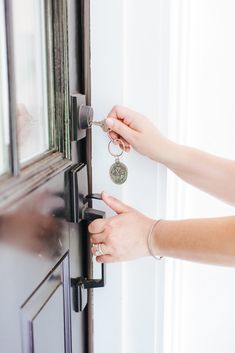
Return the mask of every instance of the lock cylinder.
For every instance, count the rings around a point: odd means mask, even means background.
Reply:
[[[85,105],[81,104],[78,109],[78,128],[81,129],[87,129],[91,127],[93,120],[94,112],[92,107],[90,106]]]
[[[94,111],[92,107],[88,105],[86,105],[86,99],[85,95],[78,94],[75,94],[71,95],[71,141],[79,141],[84,138],[86,137],[86,132],[91,126],[93,121]]]

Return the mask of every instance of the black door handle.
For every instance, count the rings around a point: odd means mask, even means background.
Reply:
[[[85,280],[84,284],[83,282],[84,288],[94,288],[103,287],[105,286],[106,274],[106,267],[104,263],[101,263],[101,278],[99,279],[85,279]],[[103,218],[105,217],[105,212],[91,208],[86,208],[84,212],[84,220],[85,220],[89,223],[96,219]],[[99,194],[92,194],[87,196],[86,195],[86,199],[93,199],[102,200],[101,195]]]
[[[85,290],[90,289],[104,287],[106,278],[106,267],[104,263],[101,264],[101,279],[89,279],[83,276],[71,279],[72,292],[73,298],[73,308],[76,313],[83,310],[85,306],[84,303],[84,296],[87,298],[87,294],[85,295]],[[86,208],[83,215],[83,219],[89,223],[96,219],[103,218],[105,217],[105,212],[91,208]],[[101,199],[100,195],[95,193],[97,199]],[[94,195],[90,195],[86,198],[95,198]],[[85,299],[85,303],[86,301],[87,299]]]

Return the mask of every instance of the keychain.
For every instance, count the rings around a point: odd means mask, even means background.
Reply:
[[[124,183],[127,179],[128,174],[128,170],[125,164],[121,162],[120,163],[119,157],[121,157],[124,151],[125,147],[124,143],[123,141],[119,139],[114,139],[116,140],[111,139],[109,142],[108,146],[108,150],[110,154],[114,157],[115,157],[115,163],[112,164],[110,168],[109,172],[111,179],[115,184],[119,184],[120,185]],[[111,148],[112,144],[116,146],[116,144],[121,144],[123,148],[122,148],[120,153],[114,153]]]
[[[128,172],[127,166],[124,163],[120,162],[119,157],[121,157],[125,149],[125,145],[123,141],[120,139],[113,139],[110,135],[111,130],[108,129],[105,123],[105,118],[104,120],[98,121],[93,121],[92,123],[97,126],[101,127],[104,132],[107,132],[110,139],[108,146],[108,150],[110,154],[114,157],[115,157],[115,163],[111,165],[109,172],[111,179],[115,184],[119,184],[120,185],[124,183],[127,180]],[[122,148],[120,153],[116,153],[112,152],[111,148],[112,144],[115,146],[118,144],[119,148],[121,143],[122,147]]]

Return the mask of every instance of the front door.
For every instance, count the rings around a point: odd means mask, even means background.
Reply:
[[[0,353],[52,353],[67,352],[81,353],[91,351],[90,317],[89,288],[103,285],[103,280],[92,281],[91,259],[87,231],[87,225],[90,220],[103,216],[102,212],[91,209],[91,135],[88,121],[87,126],[79,123],[79,111],[82,111],[83,119],[91,119],[91,109],[84,107],[90,99],[89,48],[89,0],[0,0],[0,7],[0,262]]]

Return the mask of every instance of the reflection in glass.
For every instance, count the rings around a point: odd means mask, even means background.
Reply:
[[[23,162],[30,159],[35,156],[40,154],[48,149],[48,116],[47,93],[46,52],[45,29],[44,0],[12,0],[13,4],[14,48],[16,83],[17,118],[19,151],[20,161]]]
[[[6,50],[5,24],[4,17],[4,2],[0,0],[0,175],[6,172],[9,168],[9,160],[8,156],[9,144],[9,136],[8,121],[9,117],[8,112],[8,97],[7,74]]]

